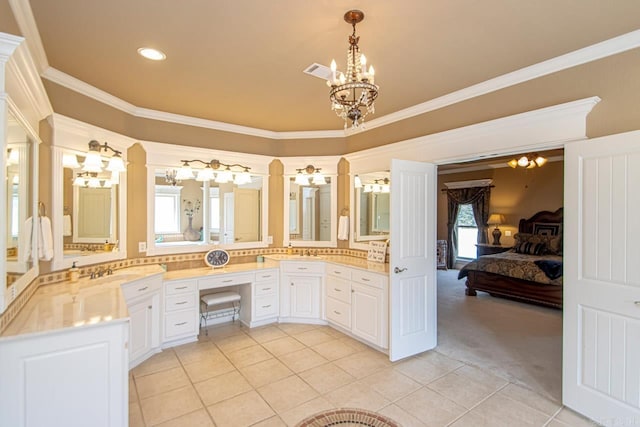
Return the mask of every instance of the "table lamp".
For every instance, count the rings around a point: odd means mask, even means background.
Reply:
[[[487,224],[491,225],[495,225],[495,228],[492,233],[494,239],[492,244],[497,246],[501,245],[500,238],[502,234],[498,226],[506,221],[503,214],[499,214],[494,213],[490,215]]]

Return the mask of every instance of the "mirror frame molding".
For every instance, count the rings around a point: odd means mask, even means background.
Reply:
[[[52,261],[52,270],[55,271],[69,268],[75,260],[78,266],[82,266],[123,259],[127,258],[127,172],[121,172],[118,195],[118,206],[117,215],[119,248],[119,252],[104,253],[71,258],[64,258],[63,249],[63,191],[64,169],[62,163],[63,152],[74,153],[78,155],[83,155],[87,152],[89,140],[107,141],[114,148],[122,151],[122,158],[126,165],[127,148],[134,144],[137,140],[58,114],[54,114],[48,118],[53,129],[52,148],[52,223],[54,254]]]
[[[146,153],[147,185],[147,256],[185,253],[202,252],[215,248],[238,249],[264,248],[269,247],[268,239],[269,231],[268,227],[269,183],[269,165],[276,157],[179,145],[146,141],[139,141]],[[189,158],[206,160],[217,159],[225,163],[242,164],[251,168],[251,175],[262,176],[261,233],[261,240],[252,242],[226,244],[198,243],[161,246],[156,246],[154,225],[155,215],[155,169],[180,168],[180,160]]]
[[[333,248],[337,247],[337,227],[338,217],[337,213],[338,187],[338,166],[341,156],[319,156],[315,157],[288,157],[280,159],[284,167],[283,218],[283,247],[287,247],[291,243],[292,247],[326,247]],[[296,176],[297,169],[303,168],[308,165],[312,165],[317,168],[320,168],[325,177],[331,177],[331,205],[330,209],[331,215],[331,220],[330,231],[331,239],[322,241],[290,240],[289,225],[289,198],[291,178]]]

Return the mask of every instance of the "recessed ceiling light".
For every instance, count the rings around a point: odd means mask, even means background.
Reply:
[[[156,49],[144,47],[137,50],[140,55],[148,59],[158,61],[166,59],[166,55],[162,52]]]

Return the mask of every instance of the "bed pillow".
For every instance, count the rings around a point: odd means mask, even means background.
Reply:
[[[562,234],[562,223],[543,223],[533,222],[533,234],[539,234],[557,236]]]
[[[518,233],[514,235],[516,251],[517,253],[517,248],[524,243],[542,244],[546,247],[543,253],[547,253],[557,255],[561,254],[562,240],[562,235],[556,236],[541,234]]]
[[[546,247],[544,243],[539,243],[525,242],[516,246],[515,249],[516,253],[531,255],[543,255],[546,251]]]

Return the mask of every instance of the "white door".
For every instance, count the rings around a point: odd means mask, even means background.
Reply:
[[[437,345],[436,286],[436,194],[437,178],[435,165],[421,162],[404,161],[393,159],[391,163],[391,197],[390,292],[390,360],[395,361],[433,348]]]
[[[356,283],[352,283],[352,297],[351,302],[352,318],[351,325],[353,334],[377,345],[380,345],[381,331],[381,319],[383,307],[383,300],[382,289],[380,289]]]
[[[563,349],[563,404],[605,425],[633,425],[640,422],[640,169],[640,131],[567,144],[565,151],[564,288]]]
[[[320,314],[319,304],[320,296],[320,279],[317,277],[304,277],[299,276],[295,277],[291,277],[291,287],[290,291],[291,305],[291,317],[306,318],[319,318]]]
[[[234,192],[228,192],[224,193],[223,200],[224,204],[223,209],[224,214],[223,217],[223,234],[222,239],[223,243],[235,243],[234,224]]]
[[[255,242],[260,240],[259,234],[260,216],[260,203],[259,190],[255,189],[243,189],[237,188],[233,190],[234,196],[234,237],[236,242]]]

